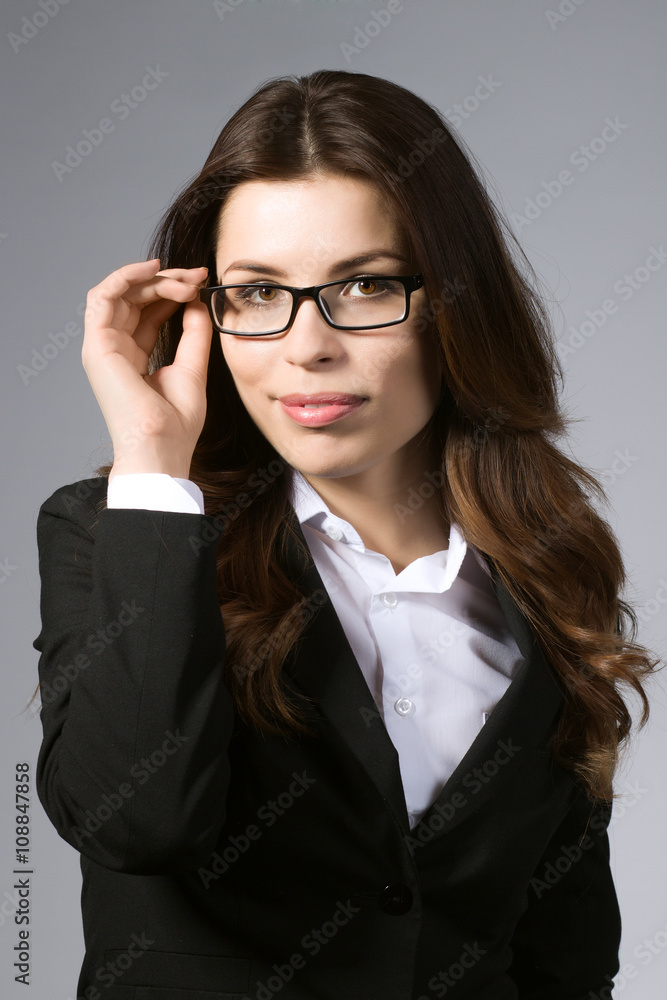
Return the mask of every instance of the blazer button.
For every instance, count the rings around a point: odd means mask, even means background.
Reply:
[[[409,887],[400,883],[393,883],[385,886],[380,895],[380,901],[381,905],[386,912],[392,915],[400,915],[406,913],[411,909],[413,901],[413,894]]]

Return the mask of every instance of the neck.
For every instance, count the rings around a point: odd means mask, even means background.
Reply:
[[[349,522],[359,534],[366,548],[384,554],[391,562],[396,574],[419,557],[448,548],[449,524],[438,503],[438,495],[441,491],[440,459],[431,453],[427,461],[423,450],[401,457],[394,455],[390,466],[382,463],[353,475],[327,478],[303,474],[305,478],[322,498],[333,514]]]

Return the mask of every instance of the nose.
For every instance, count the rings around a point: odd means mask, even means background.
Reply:
[[[285,334],[284,344],[286,361],[303,366],[326,360],[340,357],[343,351],[338,334],[339,332],[329,325],[321,314],[314,297],[302,297],[299,302],[292,325]]]

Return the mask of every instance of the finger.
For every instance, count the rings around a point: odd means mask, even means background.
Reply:
[[[158,270],[160,265],[159,258],[149,261],[135,262],[125,265],[113,272],[88,291],[84,316],[84,321],[87,329],[97,327],[113,327],[116,313],[118,299],[137,281],[150,280]]]
[[[151,280],[132,285],[123,296],[125,301],[143,308],[147,304],[154,302],[159,298],[169,298],[182,303],[197,294],[206,276],[206,268],[198,268],[182,277],[159,274],[155,275]]]
[[[110,274],[102,282],[90,289],[87,299],[87,319],[99,325],[111,325],[115,302],[122,297],[127,302],[141,306],[162,297],[170,297],[180,301],[186,301],[191,292],[182,292],[193,285],[199,286],[206,277],[206,269],[202,267],[190,269],[180,268],[169,269],[159,272],[159,258],[151,261],[137,262],[123,266]],[[160,279],[155,280],[159,273]]]
[[[102,302],[111,301],[126,293],[133,283],[148,280],[156,274],[161,266],[158,258],[150,261],[134,262],[123,266],[112,272],[100,282],[89,290],[88,297],[93,300]]]
[[[156,345],[160,327],[170,318],[183,303],[169,299],[158,299],[158,300],[142,308],[141,316],[133,336],[136,343],[149,357]],[[202,272],[202,279],[194,286],[196,294],[206,282],[208,267],[201,267],[192,269],[171,269],[158,272],[157,276],[181,275],[199,277],[193,272]]]
[[[197,272],[208,272],[208,268],[205,266],[197,266],[199,267],[185,268],[180,268],[162,269],[157,272],[157,275],[162,276],[190,279]]]
[[[197,299],[187,304],[184,311],[183,322],[183,333],[176,352],[174,363],[187,368],[195,373],[205,384],[212,336],[212,325],[206,305]]]
[[[133,338],[138,347],[149,357],[157,344],[160,327],[181,307],[182,303],[167,299],[159,299],[158,301],[146,306],[142,310]]]

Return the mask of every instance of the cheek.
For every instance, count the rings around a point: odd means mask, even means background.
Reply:
[[[225,338],[221,334],[222,351],[224,359],[229,369],[240,395],[244,396],[244,390],[251,393],[253,389],[261,387],[272,367],[272,361],[268,351],[263,350],[263,345],[242,342],[232,338]]]
[[[382,342],[369,343],[369,350],[365,351],[359,369],[362,376],[371,380],[376,387],[395,388],[400,389],[404,392],[417,392],[422,394],[433,385],[439,386],[441,376],[437,353],[430,341],[408,329],[399,333],[395,338],[384,338]]]
[[[412,339],[409,333],[403,333],[393,337],[385,336],[377,338],[370,336],[357,344],[357,348],[352,359],[352,366],[358,380],[359,390],[362,395],[365,387],[372,392],[405,382],[408,377],[408,370],[414,366],[414,355],[411,349]]]

